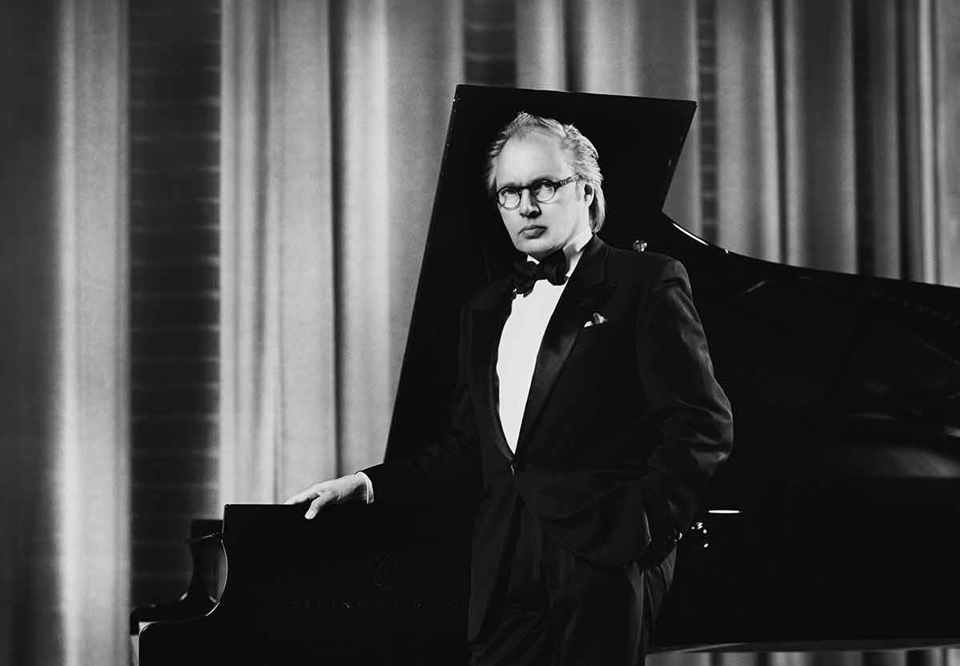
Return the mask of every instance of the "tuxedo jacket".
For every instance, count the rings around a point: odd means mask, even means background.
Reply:
[[[653,565],[672,548],[678,535],[693,518],[707,480],[732,449],[732,417],[729,402],[715,378],[702,326],[692,301],[689,280],[682,264],[666,256],[615,249],[594,236],[585,248],[550,319],[538,353],[515,453],[507,445],[499,420],[496,364],[500,335],[514,297],[509,277],[490,283],[467,303],[461,312],[458,383],[447,435],[414,458],[375,466],[363,471],[371,478],[376,502],[398,503],[446,501],[453,495],[474,492],[479,497],[474,523],[468,634],[476,636],[509,560],[510,518],[522,504],[554,542],[598,566]]]

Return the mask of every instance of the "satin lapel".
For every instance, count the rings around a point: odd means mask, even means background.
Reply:
[[[598,288],[604,285],[607,246],[595,235],[585,248],[583,254],[562,295],[548,324],[538,353],[518,439],[517,451],[520,452],[538,420],[552,389],[584,323],[594,300],[599,299]]]
[[[503,284],[495,283],[482,296],[474,306],[471,341],[471,359],[473,375],[476,380],[475,391],[484,406],[494,443],[507,459],[513,459],[513,453],[506,442],[500,422],[498,408],[498,388],[496,382],[496,365],[500,334],[510,310],[512,294],[505,281]]]

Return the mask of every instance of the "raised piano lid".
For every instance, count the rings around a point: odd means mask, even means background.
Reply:
[[[604,191],[608,202],[604,238],[625,239],[642,232],[645,224],[658,218],[697,104],[689,101],[459,85],[456,90],[413,313],[398,388],[386,453],[387,460],[414,452],[420,444],[445,428],[444,406],[449,402],[456,377],[456,353],[458,317],[461,305],[474,292],[500,273],[515,255],[496,208],[483,185],[486,152],[495,134],[521,110],[575,124],[597,147],[604,176]]]

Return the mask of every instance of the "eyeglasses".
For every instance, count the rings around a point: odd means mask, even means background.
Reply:
[[[548,203],[554,199],[559,189],[568,184],[577,180],[578,176],[571,176],[558,181],[546,179],[540,179],[524,186],[505,186],[496,191],[499,206],[508,210],[516,209],[520,204],[523,190],[528,190],[534,200],[538,203]]]

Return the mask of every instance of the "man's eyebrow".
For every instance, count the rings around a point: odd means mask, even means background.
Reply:
[[[544,181],[544,180],[556,182],[563,179],[552,175],[541,175],[524,183],[519,183],[511,181],[500,184],[497,185],[497,191],[506,187],[514,188],[518,188],[531,185],[540,181]]]

